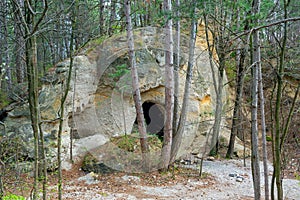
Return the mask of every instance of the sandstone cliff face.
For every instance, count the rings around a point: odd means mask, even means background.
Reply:
[[[63,137],[65,160],[68,158],[70,135],[71,129],[76,139],[74,143],[74,151],[75,157],[80,155],[87,151],[91,151],[110,141],[111,137],[130,133],[134,130],[136,116],[131,89],[131,78],[128,63],[126,34],[121,34],[108,39],[99,45],[94,45],[88,48],[74,58],[74,70],[72,74],[71,89],[67,98]],[[137,29],[134,34],[138,69],[142,99],[148,120],[148,130],[154,134],[163,128],[164,112],[168,112],[164,108],[164,38],[162,29],[150,28]],[[212,71],[209,62],[209,56],[205,47],[198,41],[195,53],[195,65],[189,102],[189,106],[182,145],[179,152],[179,157],[191,152],[201,153],[209,135],[213,122],[215,102],[215,95],[212,77]],[[40,92],[40,101],[42,114],[43,126],[46,138],[50,138],[47,145],[49,157],[54,157],[55,145],[52,141],[56,136],[58,128],[57,114],[59,109],[61,95],[63,91],[69,64],[69,59],[58,64],[42,79],[44,83]],[[27,142],[32,139],[27,104],[10,112],[6,121],[8,137],[21,130],[20,135],[26,134]],[[178,97],[181,103],[183,96],[184,84],[188,55],[188,37],[182,36],[180,72],[180,84]],[[30,144],[28,152],[32,151]],[[217,70],[216,65],[213,70]]]

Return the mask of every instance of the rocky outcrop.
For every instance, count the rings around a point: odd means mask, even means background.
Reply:
[[[75,158],[87,152],[97,152],[97,156],[102,153],[98,149],[109,142],[111,137],[134,133],[136,115],[132,96],[131,81],[127,52],[127,42],[125,33],[108,38],[98,46],[96,41],[84,49],[81,54],[74,57],[74,64],[70,91],[67,100],[63,130],[64,161],[68,160],[69,152],[70,132],[74,137],[73,152]],[[153,134],[157,134],[163,129],[164,113],[169,111],[164,110],[164,35],[161,29],[149,27],[136,30],[134,34],[140,87],[148,131]],[[201,153],[209,135],[213,122],[215,103],[215,94],[212,79],[212,72],[206,48],[198,44],[195,51],[195,65],[189,102],[189,106],[182,144],[179,153],[179,157],[188,153]],[[55,140],[58,129],[58,115],[62,94],[64,89],[70,60],[65,60],[49,70],[46,76],[41,79],[43,83],[39,98],[43,131],[47,142],[47,152],[50,158],[54,158],[56,145]],[[23,104],[7,114],[6,122],[6,137],[20,136],[27,144],[32,140],[32,132],[30,124],[28,105]],[[188,40],[187,36],[182,36],[181,49],[180,79],[178,99],[182,102],[188,54]],[[27,145],[26,153],[32,157],[33,146]]]

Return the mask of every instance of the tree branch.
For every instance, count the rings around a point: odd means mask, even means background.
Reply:
[[[292,18],[289,18],[277,21],[274,22],[269,24],[256,27],[253,28],[238,35],[229,41],[232,42],[237,39],[244,35],[246,35],[250,33],[251,35],[252,33],[252,32],[265,28],[278,25],[284,23],[294,21],[299,21],[300,19],[300,17],[296,17]]]

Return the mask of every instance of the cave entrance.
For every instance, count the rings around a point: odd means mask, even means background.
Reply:
[[[149,101],[145,101],[142,105],[144,116],[145,121],[146,125],[146,130],[148,134],[153,134],[157,135],[160,139],[162,139],[164,132],[163,134],[164,124],[164,110],[162,106],[153,102]],[[137,120],[136,119],[135,124],[137,124]]]

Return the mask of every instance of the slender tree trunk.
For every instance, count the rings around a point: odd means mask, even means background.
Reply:
[[[164,136],[162,152],[162,161],[161,166],[163,170],[167,169],[170,163],[171,154],[172,140],[172,135],[173,137],[172,130],[173,120],[174,98],[174,90],[173,57],[173,46],[172,23],[172,19],[168,18],[172,10],[171,0],[164,0],[164,9],[167,13],[165,17],[166,21],[165,30],[166,34],[165,53],[165,117]]]
[[[34,140],[34,155],[35,159],[34,164],[34,173],[33,196],[34,200],[38,198],[38,193],[39,165],[40,157],[39,152],[39,148],[44,149],[44,146],[39,147],[39,143],[44,144],[43,141],[38,141],[43,139],[43,137],[40,126],[40,117],[38,87],[38,76],[37,49],[37,38],[36,33],[38,30],[40,24],[44,18],[48,9],[47,0],[44,1],[44,7],[39,18],[36,20],[34,13],[32,13],[33,4],[31,0],[27,0],[29,1],[24,5],[25,9],[25,18],[23,22],[23,25],[25,29],[25,51],[27,72],[28,84],[28,88],[29,98],[28,96],[30,114],[32,125]],[[46,182],[46,174],[45,172],[44,177],[43,186],[43,199],[46,199]],[[42,154],[41,159],[44,160],[43,164],[46,165],[45,158],[45,153],[42,149]],[[20,6],[17,3],[17,9],[21,10]],[[46,166],[42,166],[44,167],[44,173]],[[22,15],[19,17],[23,17]]]
[[[213,136],[212,143],[213,147],[211,151],[211,154],[216,155],[218,154],[219,146],[219,135],[221,124],[222,116],[223,104],[222,100],[223,92],[223,88],[224,72],[224,68],[220,65],[218,71],[218,80],[216,92],[216,100],[215,117],[213,128]]]
[[[38,72],[36,56],[36,40],[35,36],[31,36],[31,38],[27,39],[26,46],[27,77],[28,79],[28,88],[29,98],[28,96],[29,103],[30,113],[33,132],[34,138],[34,158],[35,156],[34,167],[35,171],[34,172],[34,184],[33,199],[36,199],[38,194],[38,176],[39,150],[38,152],[39,146],[39,130],[38,126],[39,122],[38,109],[38,81],[37,76]]]
[[[268,195],[270,194],[269,189],[269,182],[268,177],[269,173],[268,166],[267,162],[268,162],[267,150],[266,133],[265,113],[265,102],[263,89],[263,85],[262,80],[263,82],[262,76],[261,63],[259,63],[258,66],[258,79],[259,97],[260,101],[261,117],[262,141],[262,147],[263,161],[264,175],[265,193],[265,200],[269,200],[270,196]]]
[[[2,25],[3,30],[0,31],[3,31],[3,38],[2,45],[4,46],[0,47],[3,49],[4,57],[4,62],[0,64],[4,67],[5,70],[1,73],[5,73],[2,75],[5,76],[6,88],[7,93],[10,94],[10,93],[12,89],[12,84],[11,69],[10,65],[11,61],[9,49],[9,30],[7,16],[9,15],[8,10],[8,5],[5,4],[8,2],[4,2],[3,12],[3,16],[4,15],[2,19],[3,21],[3,27]]]
[[[100,0],[99,3],[99,32],[100,36],[102,36],[104,32],[105,28],[104,13],[104,0]]]
[[[42,180],[42,186],[43,200],[46,200],[47,198],[47,183],[48,179],[47,174],[47,164],[45,148],[44,139],[44,135],[41,124],[41,119],[39,119],[39,126],[38,124],[39,130],[40,144],[39,151],[41,163],[39,169],[41,171],[40,180]],[[39,116],[40,118],[40,115]]]
[[[184,96],[182,106],[182,108],[177,130],[174,138],[172,144],[171,160],[170,161],[172,164],[175,160],[177,154],[180,147],[183,136],[186,121],[186,117],[188,109],[190,94],[190,87],[193,75],[193,69],[195,60],[194,56],[195,44],[196,40],[197,28],[198,24],[197,23],[197,18],[196,20],[195,17],[192,19],[191,26],[190,40],[189,49],[189,58],[187,71],[185,85]],[[195,0],[192,1],[193,11],[193,15],[194,17],[196,13],[197,1]]]
[[[137,115],[138,128],[140,136],[141,149],[143,156],[148,156],[145,154],[149,152],[149,148],[147,143],[147,139],[146,128],[144,121],[144,115],[142,107],[142,101],[139,86],[139,82],[137,69],[136,65],[135,54],[134,44],[133,37],[132,24],[130,15],[131,11],[130,0],[125,0],[124,2],[127,27],[127,37],[128,41],[129,53],[128,51],[129,56],[131,71],[132,82],[133,92],[134,101]]]
[[[5,18],[6,16],[4,11],[5,6],[5,2],[7,1],[4,0],[2,1],[0,1],[0,46],[3,47],[3,44],[5,40],[4,37],[4,24]],[[2,70],[3,68],[2,64],[3,62],[4,49],[2,48],[0,48],[0,90],[2,89],[1,86],[1,85],[3,74]]]
[[[291,107],[290,106],[289,112],[286,123],[285,123],[284,127],[281,141],[280,145],[280,149],[283,153],[285,141],[286,137],[287,139],[288,131],[290,126],[291,120],[293,116],[295,109],[296,103],[297,101],[300,88],[300,84],[299,82],[295,93],[294,96]]]
[[[241,129],[241,111],[243,92],[244,83],[245,69],[245,62],[248,49],[248,48],[245,46],[249,44],[244,44],[244,47],[240,50],[241,46],[239,43],[238,47],[237,58],[237,62],[236,83],[236,94],[235,98],[233,115],[232,122],[230,139],[228,149],[226,154],[226,158],[232,158],[234,150],[235,140],[236,137]],[[245,25],[244,28],[245,32],[249,27],[249,20],[247,20]],[[238,13],[238,22],[240,17]],[[241,40],[237,41],[241,43]],[[238,23],[237,21],[238,25],[239,27],[239,21]]]
[[[285,22],[283,26],[283,32],[281,48],[279,65],[277,73],[278,74],[277,79],[276,103],[275,108],[275,128],[274,155],[273,161],[274,169],[273,180],[275,180],[277,189],[277,198],[278,200],[282,200],[283,198],[282,174],[281,172],[282,168],[282,164],[281,151],[282,153],[281,144],[282,137],[281,130],[281,103],[282,99],[283,81],[284,70],[285,54],[287,38],[287,22]],[[284,14],[285,20],[287,17],[287,6],[288,2],[284,1]],[[274,184],[271,185],[274,187]],[[271,190],[274,191],[274,189]]]
[[[174,72],[174,100],[173,127],[173,137],[174,137],[178,127],[179,111],[179,104],[178,100],[179,90],[179,81],[180,59],[180,33],[181,35],[180,26],[180,13],[179,9],[180,5],[180,0],[176,0],[176,8],[177,6],[176,15],[177,19],[176,24],[175,43],[175,49]]]
[[[234,150],[235,139],[237,135],[238,131],[238,126],[241,126],[239,116],[240,118],[242,100],[244,83],[244,76],[245,72],[244,68],[244,64],[246,56],[246,50],[245,48],[241,50],[238,63],[236,87],[236,94],[235,98],[233,115],[232,122],[230,139],[228,148],[226,156],[226,158],[232,158]]]
[[[26,45],[25,43],[26,55],[27,76],[28,82],[28,91],[29,95],[28,99],[29,103],[30,115],[32,125],[34,140],[34,173],[33,196],[33,200],[37,199],[39,190],[38,189],[38,178],[39,156],[39,130],[38,126],[39,122],[38,109],[39,104],[38,103],[38,80],[37,75],[38,75],[36,45],[36,36],[31,34],[31,32],[27,32],[26,37]],[[34,17],[30,13],[27,7],[26,14],[27,14],[26,19],[27,24],[34,24]]]
[[[113,27],[116,16],[116,1],[118,0],[112,0],[111,2],[110,13],[111,11],[110,15],[109,24],[108,30],[108,34],[110,37],[113,33],[114,32]]]
[[[214,116],[214,122],[212,132],[211,147],[210,155],[214,155],[218,154],[218,144],[220,127],[222,114],[223,104],[222,99],[224,70],[225,64],[225,50],[223,34],[225,34],[220,30],[222,29],[219,24],[215,29],[218,35],[216,40],[218,41],[217,45],[214,40],[212,44],[209,40],[208,27],[209,26],[207,18],[207,14],[205,12],[204,16],[205,26],[206,41],[208,46],[209,55],[210,67],[211,67],[213,83],[215,91],[216,97],[216,104]],[[216,71],[215,73],[213,58],[213,52],[215,47],[220,61],[219,63],[218,70],[217,74]]]
[[[14,24],[15,44],[15,66],[16,72],[17,82],[20,83],[24,82],[25,73],[24,52],[24,46],[23,46],[25,42],[22,33],[22,25],[21,17],[24,13],[24,4],[23,0],[20,0],[18,5],[20,6],[18,7],[16,7],[14,3],[13,5],[14,11]]]
[[[4,31],[8,30],[5,28],[6,22],[6,12],[5,14],[6,7],[6,1],[0,1],[0,46],[3,47],[4,47],[7,40],[6,38],[8,34]],[[6,67],[4,63],[6,62],[5,59],[5,48],[0,48],[0,90],[2,90],[2,81],[5,75],[5,67]]]
[[[260,200],[261,198],[260,183],[260,169],[259,162],[258,141],[258,137],[257,118],[258,96],[258,73],[259,65],[261,65],[260,48],[260,46],[259,31],[254,31],[253,36],[253,43],[252,62],[254,63],[252,69],[252,91],[251,114],[251,159],[252,173],[254,190],[255,200]],[[252,9],[253,15],[259,13],[260,9],[260,0],[254,0],[253,3],[253,7]],[[258,19],[254,23],[258,23]]]
[[[70,57],[70,63],[68,71],[67,81],[66,82],[64,86],[62,83],[62,90],[64,87],[63,95],[61,99],[60,109],[59,116],[60,117],[58,134],[57,143],[57,151],[58,171],[58,186],[57,184],[58,190],[58,200],[62,200],[62,184],[63,186],[62,177],[62,166],[61,164],[62,160],[61,156],[62,144],[62,138],[63,124],[65,116],[64,117],[65,111],[65,103],[70,90],[70,85],[73,69],[73,65],[74,57],[73,59],[74,50],[75,32],[75,28],[77,25],[77,13],[75,13],[77,8],[79,4],[79,0],[75,0],[74,5],[75,9],[74,7],[71,17],[71,32],[69,49]]]
[[[276,171],[275,166],[275,141],[275,126],[273,122],[271,125],[272,143],[272,149],[273,167],[273,172],[271,182],[271,200],[274,200],[275,198],[275,174],[274,172]],[[271,113],[270,114],[270,121],[272,122],[276,121],[274,119],[275,115],[273,107],[274,97],[276,86],[277,88],[276,79],[274,82],[273,90],[272,88],[271,96],[269,102],[270,102],[269,107]]]

